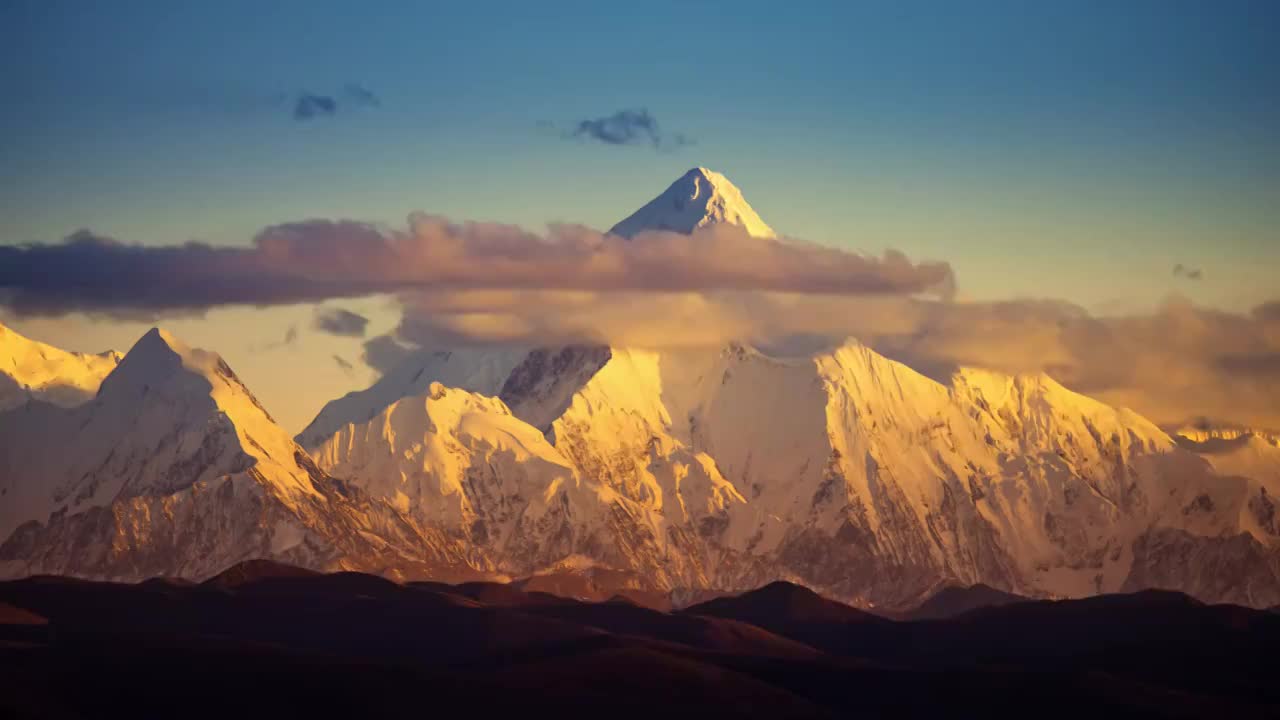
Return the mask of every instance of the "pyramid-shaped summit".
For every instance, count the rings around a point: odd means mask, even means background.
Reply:
[[[33,401],[0,414],[0,579],[50,573],[136,581],[156,575],[202,579],[250,557],[324,570],[353,569],[368,572],[410,573],[421,567],[448,568],[457,564],[462,552],[446,538],[424,536],[408,516],[321,471],[272,418],[217,353],[190,347],[164,330],[151,329],[120,360],[92,400],[69,408]]]
[[[721,223],[739,225],[752,235],[759,237],[774,237],[775,233],[758,215],[746,201],[738,188],[723,175],[703,167],[698,167],[690,170],[674,182],[661,194],[613,227],[610,233],[629,238],[645,231],[665,231],[689,234],[701,227]]]

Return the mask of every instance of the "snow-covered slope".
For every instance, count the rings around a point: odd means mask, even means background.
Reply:
[[[425,394],[432,383],[496,396],[512,371],[526,357],[527,349],[499,349],[423,350],[411,355],[365,390],[353,392],[327,403],[318,415],[295,439],[303,448],[314,449],[346,425],[363,423],[399,399]]]
[[[521,418],[545,431],[567,407],[573,393],[602,366],[611,353],[608,347],[571,345],[545,348],[475,348],[459,350],[424,350],[412,354],[366,390],[353,392],[326,404],[319,414],[295,439],[304,448],[314,450],[345,426],[364,423],[398,400],[426,394],[433,383],[501,398]]]
[[[690,170],[658,196],[612,228],[610,233],[629,238],[643,231],[666,231],[688,234],[699,228],[712,224],[727,223],[741,226],[755,237],[774,237],[775,233],[757,214],[745,200],[740,190],[723,175],[699,166]]]
[[[87,401],[93,397],[103,379],[120,361],[119,353],[108,351],[97,354],[84,354],[65,351],[27,338],[0,323],[0,412],[17,406],[32,398],[63,406],[73,406]]]
[[[568,400],[535,404],[537,418],[562,407],[550,423],[536,423],[495,399],[434,387],[428,396],[402,400],[371,421],[346,427],[323,445],[317,458],[324,468],[395,504],[428,526],[483,547],[485,569],[524,575],[558,559],[546,547],[641,577],[651,588],[746,589],[777,578],[791,578],[858,604],[903,606],[943,583],[984,584],[1032,595],[1075,596],[1126,589],[1138,582],[1187,590],[1207,598],[1264,604],[1280,594],[1280,584],[1267,562],[1244,567],[1247,582],[1226,585],[1207,570],[1187,577],[1177,560],[1150,552],[1151,539],[1172,530],[1198,550],[1219,558],[1224,540],[1273,558],[1278,534],[1262,519],[1268,500],[1266,483],[1224,477],[1143,418],[1075,394],[1044,375],[1009,376],[965,368],[944,385],[851,341],[833,351],[800,358],[771,358],[745,346],[661,353],[619,348],[586,354],[588,365],[553,358],[583,358],[585,350],[553,352],[521,368],[503,387],[557,388]],[[545,493],[557,474],[590,491],[566,496],[555,522],[523,523],[522,514],[546,518]],[[481,540],[467,529],[480,519]]]
[[[511,527],[507,521],[536,510],[540,516],[564,489],[581,483],[577,472],[534,427],[516,419],[499,399],[432,383],[426,395],[402,398],[385,407],[369,422],[345,426],[314,451],[317,461],[332,472],[386,498],[400,510],[425,523],[473,538],[496,539],[500,547],[510,540]]]
[[[937,383],[852,341],[831,352],[786,362],[739,349],[729,352],[704,385],[690,415],[696,446],[714,456],[723,472],[748,497],[748,510],[735,518],[734,536],[815,587],[866,604],[897,604],[941,578],[969,584],[983,582],[1026,592],[1077,595],[1120,586],[1126,570],[1119,554],[1110,564],[1096,560],[1148,521],[1137,516],[1132,460],[1173,446],[1160,430],[1136,417],[1075,395],[1043,376],[1015,378],[974,371],[960,372],[952,386]]]
[[[707,453],[748,501],[734,513],[726,541],[731,548],[765,556],[771,571],[865,604],[900,604],[932,582],[985,583],[1030,594],[1072,596],[1150,586],[1180,589],[1209,599],[1264,604],[1280,593],[1278,535],[1270,511],[1276,490],[1253,461],[1243,472],[1249,479],[1227,477],[1180,447],[1160,429],[1131,411],[1112,408],[1070,391],[1044,375],[1011,376],[964,368],[945,386],[852,341],[833,351],[798,360],[778,360],[739,347],[727,349],[698,383],[671,377],[690,374],[676,362],[664,362],[664,396],[674,417],[685,418],[692,448]],[[1268,562],[1234,564],[1235,576],[1228,582],[1213,564],[1190,563],[1174,554],[1154,556],[1149,539],[1169,529],[1183,534],[1186,545],[1215,557],[1224,542],[1245,547]]]
[[[1247,477],[1255,480],[1270,488],[1273,495],[1280,494],[1280,441],[1263,434],[1247,433],[1230,440],[1219,443],[1205,443],[1196,448],[1197,453],[1207,461],[1220,475]]]
[[[666,554],[662,540],[669,525],[691,526],[694,521],[723,510],[726,503],[740,500],[731,486],[719,478],[710,459],[680,452],[635,430],[638,425],[661,432],[661,423],[619,412],[618,398],[600,396],[611,391],[632,392],[632,399],[644,398],[646,388],[627,387],[632,365],[624,360],[621,373],[603,371],[574,398],[574,405],[556,422],[555,431],[567,437],[576,419],[594,404],[603,413],[590,424],[595,432],[614,436],[620,443],[611,445],[599,438],[589,441],[594,457],[609,456],[611,471],[570,458],[551,445],[538,428],[514,416],[502,400],[432,383],[426,395],[399,399],[366,423],[345,426],[315,451],[319,465],[386,501],[425,526],[467,544],[485,571],[521,577],[589,559],[587,563],[644,570],[648,579],[668,588],[683,578],[679,573],[668,573],[660,561]],[[604,426],[604,413],[633,427]],[[580,447],[572,441],[559,443],[570,452]],[[682,566],[686,559],[682,554],[673,562]]]
[[[53,572],[103,577],[143,577],[155,574],[205,576],[246,558],[271,557],[318,567],[354,566],[380,570],[407,568],[430,558],[433,563],[460,564],[445,546],[423,537],[408,519],[327,477],[275,422],[217,354],[189,348],[162,330],[150,330],[119,363],[91,402],[69,409],[34,400],[0,415],[0,549],[0,575]]]

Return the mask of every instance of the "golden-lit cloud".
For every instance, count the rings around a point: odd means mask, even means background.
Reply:
[[[442,217],[414,214],[406,230],[395,231],[353,221],[312,221],[274,226],[261,232],[250,247],[220,247],[194,243],[176,246],[128,245],[81,231],[60,244],[0,247],[0,301],[19,314],[55,315],[81,311],[126,315],[201,310],[222,305],[274,305],[413,290],[519,289],[657,293],[728,290],[779,291],[809,294],[949,294],[955,284],[950,266],[940,262],[913,262],[894,250],[877,257],[806,243],[752,237],[736,226],[722,225],[700,229],[691,236],[652,231],[628,240],[575,225],[552,225],[544,235],[494,223],[452,223]]]
[[[364,362],[385,371],[417,347],[443,348],[461,344],[519,344],[597,343],[657,348],[748,342],[782,353],[808,352],[853,337],[934,377],[942,378],[960,364],[1013,372],[1047,372],[1070,387],[1114,404],[1130,406],[1165,424],[1205,415],[1256,425],[1280,426],[1280,302],[1265,303],[1246,314],[1202,308],[1176,296],[1150,312],[1094,315],[1070,303],[1048,300],[954,301],[955,279],[946,262],[914,262],[893,250],[876,257],[796,241],[756,238],[729,224],[702,228],[690,236],[656,232],[625,239],[574,225],[552,225],[542,235],[506,225],[452,222],[419,213],[400,231],[354,222],[311,221],[269,227],[245,247],[127,245],[81,233],[60,244],[0,247],[0,302],[19,315],[59,315],[74,312],[140,317],[234,305],[280,305],[388,293],[400,298],[404,311],[393,338],[383,334],[364,343]],[[351,338],[364,337],[367,321],[357,313],[329,307],[313,317],[313,328]]]
[[[747,341],[782,354],[811,352],[852,337],[935,378],[943,379],[958,366],[984,367],[1010,373],[1045,372],[1074,389],[1114,404],[1131,407],[1166,425],[1204,416],[1267,427],[1280,427],[1280,315],[1267,303],[1244,315],[1199,307],[1175,296],[1150,312],[1096,317],[1078,306],[1058,301],[953,302],[894,296],[857,297],[765,292],[675,293],[666,294],[521,291],[454,292],[405,295],[405,311],[395,335],[404,342],[433,349],[466,344],[518,344],[591,343],[666,348]]]

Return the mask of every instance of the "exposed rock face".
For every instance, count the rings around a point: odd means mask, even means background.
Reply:
[[[567,409],[575,393],[612,358],[612,349],[606,346],[566,346],[557,348],[542,348],[531,350],[504,381],[498,396],[522,419],[545,432]]]
[[[1203,537],[1175,528],[1158,528],[1145,533],[1134,542],[1132,570],[1120,590],[1133,591],[1150,588],[1192,588],[1195,596],[1211,601],[1264,608],[1274,604],[1276,598],[1280,596],[1280,555],[1273,545],[1267,546],[1246,532],[1224,537]]]

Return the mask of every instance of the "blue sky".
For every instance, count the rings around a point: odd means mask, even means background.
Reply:
[[[1205,300],[1240,308],[1258,299],[1249,277],[1214,291],[1211,281],[1276,259],[1280,163],[1280,50],[1274,41],[1280,10],[1273,2],[815,3],[536,3],[161,3],[7,2],[2,80],[9,95],[0,125],[5,157],[0,227],[4,242],[53,241],[82,226],[137,242],[245,242],[262,225],[307,217],[349,217],[398,223],[412,209],[537,226],[551,219],[608,227],[693,164],[718,168],[739,184],[767,221],[785,232],[825,243],[875,250],[888,246],[956,263],[962,288],[981,297],[1051,290],[1085,304],[1153,297],[1172,282],[1161,269],[1177,262],[1206,267]],[[697,144],[669,151],[565,142],[539,122],[563,126],[630,107],[646,107],[666,128],[695,137]],[[378,94],[382,107],[344,109],[332,116],[295,123],[280,96],[335,92],[354,81]],[[1122,288],[1095,287],[1082,271],[1105,252],[1138,282]]]
[[[7,92],[0,126],[0,243],[54,242],[82,227],[129,242],[245,244],[265,225],[310,218],[349,218],[400,224],[412,210],[537,227],[561,219],[607,229],[695,164],[718,169],[738,184],[763,218],[780,232],[831,245],[877,252],[887,247],[953,264],[963,298],[1053,297],[1111,313],[1151,307],[1175,291],[1199,304],[1241,311],[1274,297],[1280,245],[1280,5],[1273,2],[1031,2],[735,3],[85,2],[9,0],[0,7],[0,82]],[[670,132],[684,133],[697,143],[668,149],[564,140],[562,130],[625,108],[645,108]],[[337,113],[300,122],[291,117],[292,102],[303,92],[339,97]],[[379,107],[355,106],[340,95],[350,82],[376,93]],[[1198,282],[1172,275],[1177,262],[1204,271]]]

